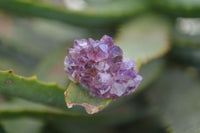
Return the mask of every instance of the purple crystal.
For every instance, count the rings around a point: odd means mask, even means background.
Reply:
[[[74,48],[69,48],[68,51],[68,55],[70,59],[76,59],[79,55],[79,49],[78,51]]]
[[[101,97],[107,97],[106,95],[108,94],[110,90],[113,83],[113,81],[112,76],[108,73],[100,73],[99,71],[98,75],[96,75],[94,79],[92,84],[93,84],[91,92],[92,90],[93,94],[94,92],[96,96]]]
[[[115,83],[117,82],[113,83],[112,87],[110,91],[111,96],[115,98],[117,98],[121,96],[125,93],[126,89],[124,85],[119,83]]]
[[[84,49],[88,47],[88,41],[85,39],[81,39],[79,40],[75,40],[74,43],[74,47],[77,49]]]
[[[88,62],[87,63],[84,68],[86,69],[84,71],[93,77],[97,75],[97,70],[95,68],[95,62],[91,60]]]
[[[110,48],[114,46],[114,42],[113,42],[112,38],[107,35],[105,35],[101,38],[100,42],[101,42],[108,45],[109,49]]]
[[[109,53],[111,57],[111,58],[119,56],[123,56],[123,52],[119,46],[115,46],[111,48],[110,47]]]
[[[79,64],[84,65],[89,61],[89,58],[87,56],[87,51],[83,49],[84,50],[80,50],[79,52],[79,56],[77,57],[76,58],[79,63]],[[80,55],[81,55],[81,56],[80,57]]]
[[[115,78],[116,81],[120,83],[122,83],[126,82],[131,79],[134,79],[136,77],[137,73],[134,69],[133,69],[135,65],[133,64],[135,64],[133,60],[129,59],[124,61],[120,64],[120,67],[116,73]]]
[[[110,66],[110,70],[109,68],[110,73],[114,76],[116,75],[121,65],[121,62],[116,62],[118,63],[112,63]]]
[[[90,74],[91,73],[83,72],[80,74],[80,83],[86,86],[87,87],[91,87],[91,82],[93,78]]]
[[[123,63],[124,62],[122,67],[124,67],[128,69],[131,69],[136,67],[135,64],[135,63],[132,59],[126,58],[127,59],[123,59]]]
[[[96,43],[94,42],[96,41],[91,38],[89,38],[88,41],[88,45],[92,45],[94,43]]]
[[[95,76],[93,84],[94,87],[100,89],[101,90],[105,90],[112,85],[113,80],[110,74],[108,73],[100,73],[99,71],[98,75]]]
[[[110,67],[110,65],[105,61],[99,61],[101,62],[97,62],[95,65],[95,67],[98,71],[102,72],[106,72]]]
[[[142,79],[143,78],[139,75],[137,75],[133,80],[129,80],[126,85],[126,89],[127,87],[125,95],[126,94],[127,95],[134,92],[136,88],[137,88],[139,84]]]
[[[101,60],[107,59],[109,54],[108,53],[108,46],[105,44],[101,44],[98,42],[97,42],[93,44],[89,47],[87,55],[89,58],[90,59],[96,62],[103,61]]]
[[[79,80],[79,67],[80,66],[76,65],[75,60],[72,59],[67,56],[66,55],[64,63],[65,67],[65,70],[68,75],[68,76],[70,79],[71,80],[75,82],[79,82],[78,78]]]
[[[108,63],[110,64],[114,64],[118,62],[122,62],[123,54],[123,52],[119,46],[112,46],[114,47],[110,48],[109,53]]]
[[[101,39],[96,41],[90,38],[88,40],[84,39],[76,40],[74,42],[74,47],[68,49],[68,56],[66,56],[64,63],[66,72],[68,76],[72,81],[80,83],[87,87],[92,95],[102,98],[118,98],[124,95],[127,95],[135,91],[143,78],[134,70],[135,66],[135,62],[131,59],[123,59],[123,52],[119,46],[115,46],[111,37],[104,35]]]

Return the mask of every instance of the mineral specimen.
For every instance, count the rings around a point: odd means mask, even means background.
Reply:
[[[88,40],[84,39],[74,41],[74,47],[68,49],[68,56],[66,56],[64,61],[65,71],[70,79],[75,82],[80,83],[87,87],[93,95],[102,98],[118,98],[124,95],[127,95],[133,92],[139,85],[142,78],[134,69],[135,67],[135,62],[131,59],[123,59],[123,51],[119,46],[115,46],[113,41],[111,37],[105,35],[99,40],[94,41],[94,40],[90,38]]]

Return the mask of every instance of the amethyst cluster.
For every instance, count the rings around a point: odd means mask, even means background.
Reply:
[[[127,95],[133,92],[137,87],[142,79],[142,77],[134,70],[135,66],[134,60],[128,59],[123,59],[123,52],[119,46],[115,46],[111,37],[104,35],[99,42],[99,40],[94,41],[93,39],[89,38],[88,40],[84,39],[74,41],[74,47],[68,49],[68,56],[66,56],[64,63],[66,72],[68,76],[72,81],[80,83],[89,88],[90,92],[94,95],[101,98],[118,98],[124,95]]]

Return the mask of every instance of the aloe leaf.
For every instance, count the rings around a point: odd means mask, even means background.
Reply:
[[[111,99],[103,99],[95,97],[89,96],[89,92],[84,91],[78,84],[71,82],[68,88],[65,92],[65,98],[66,104],[68,108],[72,108],[74,105],[78,105],[82,106],[87,110],[85,111],[89,114],[93,114],[98,112],[104,108],[106,106],[113,100]]]
[[[157,0],[152,0],[149,2],[152,2],[155,8],[156,8],[164,13],[165,13],[172,16],[179,17],[200,17],[200,14],[198,13],[200,10],[200,1],[198,0],[161,0],[163,1]]]
[[[133,20],[125,24],[120,28],[116,38],[116,44],[120,46],[123,50],[125,59],[126,58],[131,58],[136,61],[137,67],[138,70],[140,66],[140,65],[152,60],[153,59],[160,57],[166,53],[168,52],[170,45],[169,39],[170,31],[170,22],[161,17],[154,15],[146,15]]]
[[[65,108],[65,104],[63,96],[64,94],[64,88],[58,87],[57,83],[47,84],[38,81],[36,77],[36,76],[29,78],[27,78],[15,75],[11,70],[8,71],[0,71],[0,91],[1,93],[17,97],[20,97],[31,101],[38,102],[63,108],[64,109]],[[74,93],[76,97],[76,94],[84,95],[77,100],[79,100],[84,101],[85,99],[86,104],[82,104],[82,106],[86,107],[86,111],[88,111],[88,113],[96,113],[106,105],[109,103],[109,100],[103,100],[101,99],[88,97],[88,93],[79,90],[76,85],[76,84],[71,82],[71,83],[68,88],[68,90],[72,90],[72,95],[70,91],[70,93],[66,93],[66,96],[70,94],[68,102],[69,107],[76,104],[77,103],[71,103],[70,98],[74,98]],[[81,92],[84,92],[84,93],[81,94]],[[74,87],[73,88],[73,89],[70,88]],[[90,112],[91,109],[92,111]]]
[[[58,20],[69,23],[78,25],[87,26],[99,27],[104,26],[111,26],[111,24],[116,23],[119,21],[123,21],[128,18],[141,12],[142,12],[147,9],[146,3],[144,1],[130,0],[122,0],[110,2],[108,2],[102,5],[89,5],[85,8],[83,10],[77,11],[66,9],[59,7],[54,7],[47,3],[37,1],[37,2],[30,1],[26,0],[1,0],[0,2],[0,6],[1,10],[3,10],[16,14],[26,16],[42,17],[52,19]]]
[[[68,119],[75,119],[81,117],[85,117],[83,114],[70,111],[66,111],[59,108],[56,108],[47,106],[40,104],[30,102],[23,100],[15,98],[10,101],[7,101],[1,102],[0,109],[0,119],[15,119],[23,117],[30,117],[38,119],[41,119],[50,120],[49,117],[50,116],[55,119],[67,120]]]
[[[55,106],[63,108],[65,107],[65,103],[63,97],[64,92],[64,88],[58,87],[58,85],[56,83],[48,84],[43,83],[38,81],[36,77],[37,76],[30,77],[32,78],[27,78],[15,75],[12,70],[8,70],[10,71],[0,71],[0,92],[4,94],[10,95],[14,97],[20,97],[29,100]]]
[[[27,133],[25,132],[34,133],[41,133],[43,128],[44,124],[42,120],[39,120],[31,118],[18,118],[20,119],[4,120],[2,121],[2,125],[3,125],[7,133]]]
[[[153,110],[158,112],[159,116],[161,116],[163,121],[168,129],[168,131],[170,131],[173,133],[191,133],[200,132],[199,126],[200,122],[200,102],[199,104],[200,90],[199,77],[196,70],[186,69],[188,71],[183,71],[185,70],[176,66],[168,69],[163,74],[163,76],[159,79],[157,83],[153,85],[151,89],[148,90],[148,95],[151,106],[155,109]]]
[[[137,105],[138,104],[135,104],[131,103],[131,107],[129,104],[123,104],[120,108],[116,107],[114,110],[106,111],[106,112],[93,115],[82,114],[82,113],[72,111],[68,110],[64,110],[57,108],[50,107],[39,104],[34,103],[19,99],[15,98],[10,101],[7,101],[1,102],[0,107],[0,119],[3,120],[10,120],[22,118],[26,117],[27,118],[32,118],[42,120],[48,122],[54,122],[56,119],[56,123],[60,122],[67,125],[72,124],[78,124],[76,123],[84,124],[86,120],[89,124],[94,126],[98,124],[99,125],[103,125],[118,124],[124,122],[125,122],[142,117],[145,115],[145,111],[142,111],[145,109],[139,108],[136,109]],[[119,116],[119,110],[121,111],[120,112],[124,114]],[[122,109],[122,108],[126,108],[127,109]],[[79,119],[82,118],[84,119]]]

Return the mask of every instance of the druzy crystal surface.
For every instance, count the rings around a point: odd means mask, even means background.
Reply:
[[[142,78],[134,69],[135,67],[135,62],[131,59],[123,59],[123,53],[122,49],[118,46],[114,45],[113,39],[105,34],[100,40],[93,41],[90,37],[88,40],[84,39],[76,40],[74,42],[74,47],[68,49],[68,56],[66,56],[64,61],[65,71],[70,79],[75,82],[80,83],[87,87],[90,91],[91,94],[101,98],[118,98],[124,95],[127,95],[133,92],[139,85]]]

